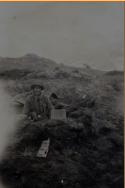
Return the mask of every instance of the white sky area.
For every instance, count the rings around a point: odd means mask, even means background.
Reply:
[[[124,2],[93,2],[0,2],[0,57],[19,57],[23,56],[28,53],[33,53],[39,56],[51,59],[59,63],[63,63],[67,65],[74,66],[82,67],[86,64],[95,69],[104,70],[123,70],[124,66]]]

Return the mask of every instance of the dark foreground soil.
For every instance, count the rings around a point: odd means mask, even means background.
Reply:
[[[29,121],[17,125],[17,131],[13,138],[14,142],[9,145],[6,150],[4,159],[0,162],[0,174],[2,182],[10,188],[58,188],[62,187],[67,188],[123,188],[124,184],[124,134],[123,98],[123,72],[111,71],[113,72],[104,73],[96,72],[92,70],[80,70],[72,68],[58,67],[60,66],[54,67],[50,69],[49,66],[38,70],[23,69],[19,70],[10,70],[1,72],[0,77],[6,84],[6,91],[13,96],[22,92],[29,90],[29,83],[36,79],[40,79],[44,82],[46,90],[57,92],[59,98],[58,100],[68,105],[59,107],[57,108],[66,108],[67,118],[66,120],[54,120],[40,121],[36,123],[32,123]],[[37,158],[36,155],[43,140],[49,139],[50,137],[50,145],[47,158]],[[84,100],[83,97],[84,94],[88,96]]]

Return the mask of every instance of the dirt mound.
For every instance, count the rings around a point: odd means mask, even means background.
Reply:
[[[10,145],[7,149],[5,158],[0,165],[0,172],[4,183],[14,188],[29,187],[31,186],[41,188],[48,188],[52,186],[56,188],[61,187],[71,188],[74,187],[82,188],[83,186],[88,188],[91,187],[123,187],[123,164],[124,158],[123,149],[124,145],[123,134],[124,134],[123,127],[124,122],[123,120],[123,116],[113,113],[105,112],[103,109],[97,110],[94,104],[92,105],[86,103],[86,107],[83,108],[84,104],[79,105],[79,101],[72,103],[67,109],[67,115],[68,119],[64,121],[49,120],[45,122],[32,123],[28,120],[24,125],[19,125],[17,133],[15,137],[15,143]],[[49,139],[51,139],[49,151],[47,158],[37,158],[36,155],[43,140]]]
[[[48,92],[55,92],[58,96],[60,102],[66,104],[63,108],[66,108],[67,120],[51,120],[34,123],[27,121],[22,124],[17,125],[17,131],[9,145],[6,149],[4,160],[0,164],[0,176],[5,185],[11,188],[30,188],[31,186],[34,188],[60,188],[58,187],[73,188],[123,188],[123,178],[124,170],[123,166],[124,160],[124,145],[123,141],[124,135],[124,117],[123,110],[120,110],[119,105],[123,103],[122,99],[124,88],[124,81],[123,74],[116,74],[112,76],[109,74],[101,74],[90,69],[87,73],[85,69],[68,68],[57,66],[53,67],[46,63],[46,67],[42,66],[36,70],[28,69],[21,65],[21,69],[19,69],[17,64],[16,70],[4,71],[1,73],[0,78],[5,80],[5,90],[12,96],[25,92],[30,91],[30,83],[35,80],[39,79],[43,81],[45,88]],[[43,140],[49,139],[50,137],[50,146],[47,158],[37,158],[36,155]],[[30,55],[23,57],[24,60],[31,58],[33,65],[34,59],[40,59],[39,57]],[[21,58],[18,62],[21,63]]]
[[[11,145],[7,150],[7,154],[5,158],[2,162],[0,166],[0,170],[2,177],[3,182],[14,188],[23,187],[30,187],[32,183],[32,187],[46,188],[53,187],[57,188],[60,187],[64,187],[68,188],[76,187],[80,188],[85,187],[113,187],[117,185],[123,188],[123,162],[124,158],[123,153],[123,122],[122,118],[118,120],[122,122],[118,126],[114,122],[110,122],[97,118],[93,116],[92,112],[86,111],[83,115],[79,115],[79,118],[74,120],[69,118],[64,121],[52,121],[33,123],[27,122],[21,127],[17,131],[15,144]],[[43,140],[49,139],[51,140],[50,145],[49,152],[47,158],[37,158],[36,155],[41,144]],[[119,181],[120,177],[122,179]],[[121,131],[121,135],[119,134]]]

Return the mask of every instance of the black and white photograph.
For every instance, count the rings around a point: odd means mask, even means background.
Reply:
[[[0,4],[0,188],[124,188],[124,2],[120,1],[48,1],[24,1],[26,2],[17,1],[7,2],[1,1]]]

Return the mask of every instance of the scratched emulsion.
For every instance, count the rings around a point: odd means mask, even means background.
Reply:
[[[14,113],[11,105],[10,104],[11,99],[9,95],[8,96],[4,89],[5,85],[4,84],[0,82],[0,161],[2,160],[4,151],[8,143],[8,139],[10,135],[11,134],[12,134],[15,128],[15,122]]]
[[[11,134],[13,134],[15,130],[15,120],[13,115],[13,111],[10,105],[10,96],[6,94],[5,90],[4,89],[5,85],[4,84],[0,82],[0,163],[4,157],[3,155],[7,145],[8,145]],[[1,178],[0,181],[0,188],[8,188],[8,186],[3,185],[1,181]]]
[[[40,56],[52,59],[58,63],[63,63],[68,65],[75,66],[84,67],[85,64],[89,65],[91,68],[103,70],[123,70],[124,66],[123,62],[124,34],[124,6],[123,2],[0,2],[0,22],[1,26],[0,31],[0,56],[5,57],[19,57],[24,55],[28,53],[33,53]]]

